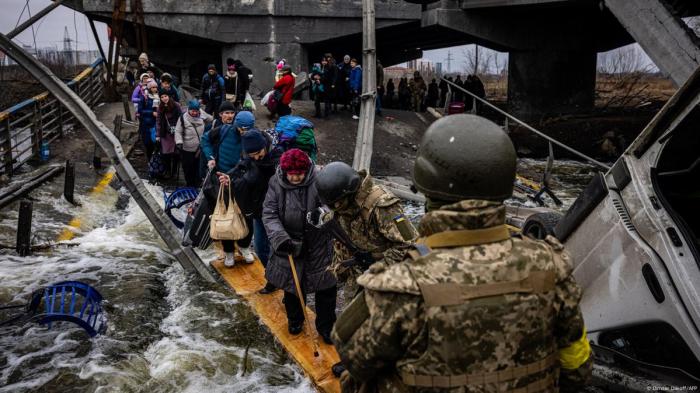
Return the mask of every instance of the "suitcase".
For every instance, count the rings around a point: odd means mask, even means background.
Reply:
[[[448,115],[464,113],[465,111],[465,104],[462,102],[451,102],[448,108]]]
[[[186,229],[183,241],[183,245],[189,245],[205,250],[212,242],[210,235],[210,217],[213,212],[213,206],[208,202],[206,198],[202,198],[196,206],[191,218],[187,220],[185,227]]]

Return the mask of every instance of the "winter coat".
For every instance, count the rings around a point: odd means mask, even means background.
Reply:
[[[141,84],[139,84],[141,83],[137,84],[132,93],[131,100],[132,103],[134,103],[138,104],[141,99],[145,95],[144,90]]]
[[[322,81],[327,87],[327,91],[335,88],[337,78],[338,74],[338,67],[334,64],[329,64],[322,68],[323,73],[323,77]]]
[[[351,69],[350,76],[349,86],[351,91],[361,92],[362,88],[362,69],[360,65],[358,65]]]
[[[233,124],[222,124],[204,133],[201,139],[201,148],[206,160],[216,159],[216,167],[218,171],[228,172],[240,161],[242,149],[240,133]]]
[[[196,152],[199,148],[200,144],[200,140],[204,132],[206,125],[212,121],[213,117],[200,109],[200,116],[196,118],[192,117],[188,112],[185,112],[178,121],[175,133],[175,144],[182,144],[182,150],[189,152]]]
[[[228,71],[227,72],[224,77],[225,85],[225,93],[228,94],[233,94],[233,95],[237,94],[238,74],[235,72],[232,73]]]
[[[267,192],[270,179],[275,173],[280,158],[283,153],[281,148],[272,146],[272,141],[270,137],[264,134],[268,140],[267,153],[261,160],[255,160],[249,157],[243,158],[232,170],[227,173],[230,177],[234,187],[233,190],[236,201],[244,215],[255,218],[262,218],[263,204]]]
[[[349,63],[342,62],[337,65],[338,71],[336,82],[336,87],[340,87],[344,91],[349,90],[349,81],[351,70],[352,69]]]
[[[292,102],[292,98],[294,91],[295,81],[294,77],[290,74],[285,74],[280,80],[275,83],[274,88],[275,89],[279,90],[282,94],[281,102],[286,105],[288,105]]]
[[[225,99],[225,83],[223,78],[219,74],[215,74],[213,77],[207,73],[202,77],[201,92],[201,98],[206,102],[217,102],[222,103]]]
[[[170,127],[175,127],[182,113],[179,103],[172,101],[174,105],[168,110],[168,106],[161,104],[158,110],[156,126],[156,135],[160,138],[160,142],[163,154],[170,154],[174,153],[176,144],[175,139],[175,134],[170,132]]]
[[[247,67],[240,61],[236,61],[234,64],[236,65],[236,72],[238,76],[238,82],[236,94],[239,96],[242,102],[245,98],[245,93],[249,90],[250,84],[250,77],[252,74],[252,70]]]
[[[296,293],[287,253],[278,250],[285,241],[293,238],[303,241],[302,252],[294,260],[303,293],[311,293],[336,286],[336,279],[327,269],[331,262],[333,253],[330,231],[315,228],[307,223],[306,213],[321,205],[315,185],[315,166],[312,165],[303,182],[299,185],[292,185],[286,181],[286,176],[281,169],[277,169],[275,175],[271,178],[263,206],[263,221],[273,252],[266,268],[266,281],[287,292]]]
[[[154,111],[157,111],[153,107],[154,100],[147,96],[142,95],[138,101],[137,110],[139,114],[139,128],[141,132],[145,132],[149,130],[156,125],[156,118],[154,115]]]

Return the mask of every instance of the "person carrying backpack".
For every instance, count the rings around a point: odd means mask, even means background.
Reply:
[[[196,187],[200,186],[201,180],[199,169],[199,160],[201,153],[200,140],[206,126],[213,121],[213,117],[200,109],[200,103],[196,100],[189,100],[187,112],[182,115],[178,121],[175,131],[175,140],[177,148],[180,153],[182,167],[185,177],[187,187]]]

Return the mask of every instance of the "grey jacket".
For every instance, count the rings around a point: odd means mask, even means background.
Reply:
[[[281,244],[291,238],[303,241],[302,253],[294,259],[302,291],[308,293],[330,288],[336,285],[336,279],[327,269],[331,262],[333,253],[331,237],[327,230],[320,230],[308,224],[306,220],[306,212],[321,206],[315,185],[316,173],[313,164],[303,183],[294,186],[288,183],[284,174],[279,167],[271,179],[263,206],[262,218],[273,252],[266,268],[266,278],[271,284],[288,292],[296,293],[295,287],[287,254],[278,250]]]
[[[213,120],[213,117],[202,110],[200,110],[200,117],[194,118],[186,111],[177,122],[175,133],[175,144],[182,144],[183,150],[190,152],[196,152],[200,144],[200,139],[204,132],[205,126]]]

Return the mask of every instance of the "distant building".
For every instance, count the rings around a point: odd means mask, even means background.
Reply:
[[[83,50],[77,51],[73,50],[67,51],[49,47],[50,48],[40,48],[36,51],[33,46],[27,45],[23,45],[24,50],[36,58],[44,62],[53,63],[62,63],[68,65],[88,65],[101,56],[98,50]],[[11,59],[11,58],[0,52],[0,65],[13,65],[18,64]]]

